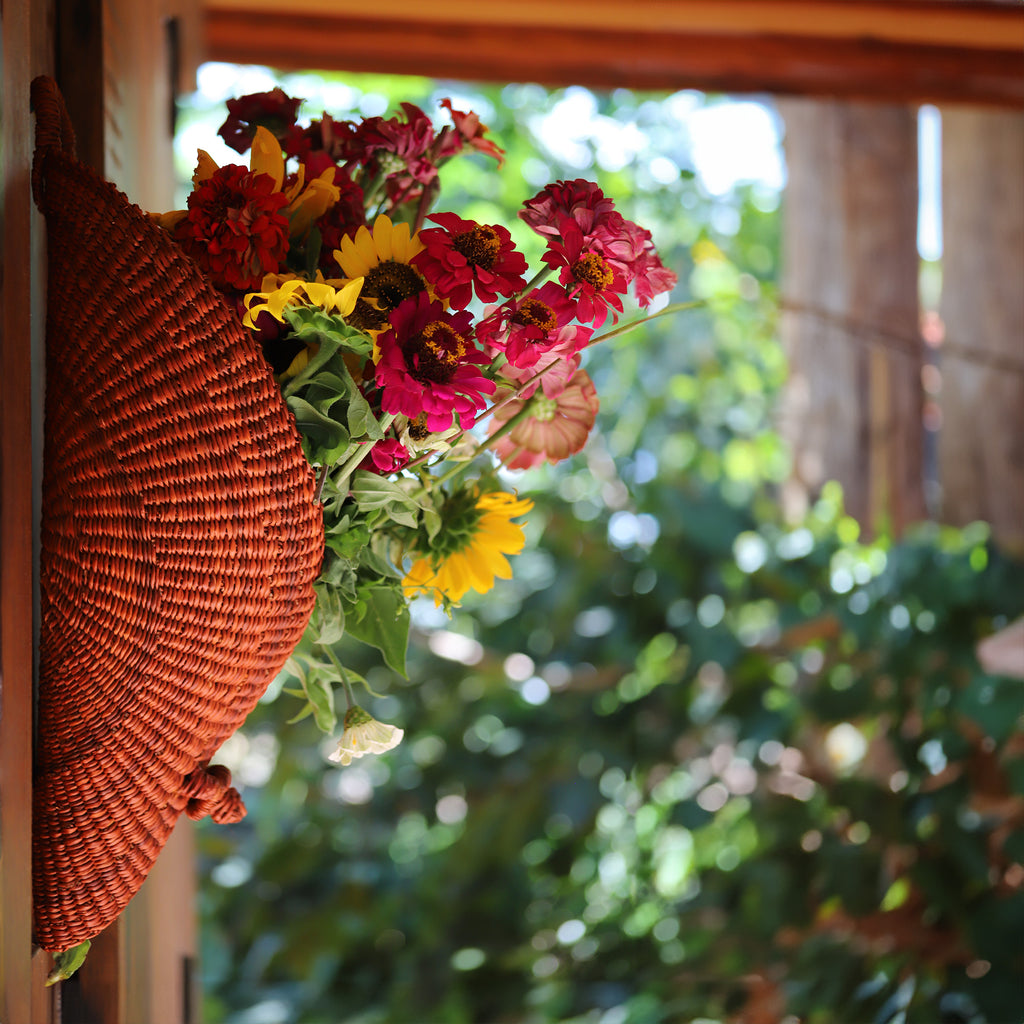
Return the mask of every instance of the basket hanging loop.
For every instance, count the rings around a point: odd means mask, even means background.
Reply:
[[[44,180],[42,163],[45,157],[50,151],[60,151],[74,160],[76,153],[75,133],[63,99],[55,80],[46,76],[39,76],[31,82],[30,98],[31,106],[36,115],[35,144],[32,172],[32,189],[34,201],[39,209],[44,212]]]

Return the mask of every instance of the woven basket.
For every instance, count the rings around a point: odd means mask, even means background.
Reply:
[[[226,303],[176,245],[121,193],[74,159],[74,136],[55,83],[41,78],[32,85],[37,130],[32,192],[47,222],[48,276],[45,431],[41,547],[41,629],[33,820],[33,889],[36,943],[48,950],[63,950],[97,934],[115,919],[141,885],[181,813],[230,823],[245,812],[226,769],[207,765],[217,748],[242,723],[298,641],[311,613],[324,544],[313,473],[303,457],[296,429],[257,345]]]

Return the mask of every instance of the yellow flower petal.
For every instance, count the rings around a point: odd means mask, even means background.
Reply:
[[[252,172],[269,174],[275,182],[274,191],[280,191],[284,178],[284,161],[280,145],[272,133],[263,126],[259,126],[252,141],[250,167]]]
[[[197,165],[192,177],[192,182],[194,187],[209,179],[218,169],[218,165],[206,151],[199,149],[197,155]]]

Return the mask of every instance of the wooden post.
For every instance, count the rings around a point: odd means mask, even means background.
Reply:
[[[43,987],[51,959],[43,952],[33,953],[31,938],[31,794],[33,722],[33,654],[36,625],[35,562],[38,482],[41,474],[42,359],[45,291],[44,227],[31,199],[30,175],[34,141],[34,120],[30,110],[30,83],[34,76],[54,71],[52,2],[5,4],[0,12],[2,44],[2,164],[3,198],[0,208],[0,230],[3,240],[0,286],[0,607],[0,929],[0,1019],[6,1024],[51,1024],[56,1013],[52,991]]]
[[[826,480],[837,479],[844,488],[847,510],[871,533],[887,527],[898,534],[908,523],[923,517],[921,350],[918,320],[917,187],[917,133],[915,111],[907,106],[788,100],[779,104],[785,123],[789,178],[784,207],[781,334],[790,359],[791,379],[784,402],[781,428],[794,450],[795,476],[784,496],[788,512],[798,516]]]
[[[946,329],[941,351],[942,388],[939,457],[943,520],[958,526],[979,518],[991,523],[995,537],[1009,547],[1024,551],[1024,114],[961,108],[942,109],[943,155],[943,280],[940,310]]]

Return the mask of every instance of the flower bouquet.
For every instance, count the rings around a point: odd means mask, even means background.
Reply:
[[[505,225],[478,223],[452,211],[431,213],[441,194],[441,168],[454,156],[477,153],[502,165],[503,154],[477,116],[442,103],[451,122],[438,129],[420,108],[405,102],[400,115],[339,122],[326,113],[304,126],[298,122],[299,101],[278,89],[230,101],[222,138],[249,162],[220,166],[200,150],[187,210],[153,216],[221,291],[259,343],[297,425],[323,507],[325,551],[310,628],[286,669],[297,685],[289,688],[326,733],[337,728],[334,693],[340,683],[348,700],[342,739],[333,759],[341,762],[397,744],[402,731],[375,721],[355,703],[351,684],[366,681],[341,663],[333,647],[345,634],[378,648],[387,666],[404,675],[411,600],[424,594],[447,611],[472,590],[483,594],[512,573],[507,559],[524,547],[523,519],[532,503],[503,488],[501,471],[560,461],[582,448],[595,421],[599,396],[581,361],[587,346],[642,323],[616,324],[630,289],[642,308],[676,283],[655,252],[650,233],[622,216],[595,184],[582,180],[555,182],[525,201],[518,215],[546,245],[540,266],[531,271]]]

